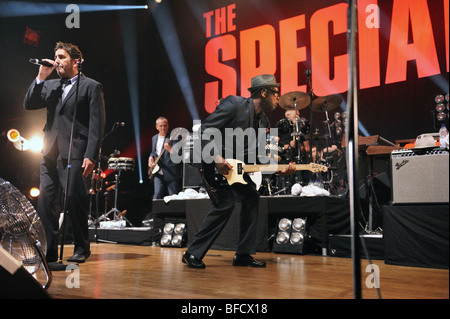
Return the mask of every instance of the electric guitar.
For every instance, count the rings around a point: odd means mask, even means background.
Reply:
[[[226,159],[227,162],[233,167],[227,175],[223,175],[226,179],[229,185],[236,183],[247,184],[247,183],[243,178],[243,173],[262,172],[280,172],[284,170],[289,164],[272,164],[260,165],[246,164],[241,161],[233,159]],[[302,170],[308,170],[314,173],[321,172],[326,172],[328,169],[328,167],[320,164],[312,163],[307,164],[294,164],[297,171]]]
[[[180,128],[175,128],[175,129],[171,131],[170,136],[167,142],[172,143],[172,141],[179,140],[182,144],[188,133],[186,129]],[[148,168],[148,174],[150,181],[154,176],[160,169],[159,162],[162,158],[166,150],[163,146],[160,154],[159,155],[155,161],[155,165],[153,169]],[[166,140],[163,142],[166,143]]]
[[[160,170],[160,166],[158,164],[163,155],[166,150],[167,149],[163,148],[160,154],[155,161],[155,165],[153,169],[151,170],[149,167],[148,171],[149,179],[151,180],[156,173]]]

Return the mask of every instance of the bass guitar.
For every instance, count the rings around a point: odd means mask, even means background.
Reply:
[[[262,165],[246,164],[241,161],[233,159],[226,159],[227,162],[233,167],[227,175],[223,175],[226,179],[229,185],[236,183],[247,184],[243,177],[243,173],[262,172],[272,172],[274,173],[284,171],[288,165],[286,164],[260,164]],[[324,165],[313,163],[307,164],[294,164],[297,171],[304,170],[310,171],[314,173],[321,172],[326,172],[328,169],[328,167]]]

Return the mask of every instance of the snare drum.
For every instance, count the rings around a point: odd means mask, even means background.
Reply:
[[[113,157],[108,160],[108,169],[119,170],[129,171],[133,171],[134,169],[135,162],[133,158],[121,157]]]

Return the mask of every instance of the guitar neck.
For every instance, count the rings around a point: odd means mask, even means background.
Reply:
[[[158,163],[162,157],[166,149],[164,148],[163,148],[160,154],[155,161],[155,164],[159,164]]]
[[[288,166],[288,164],[271,164],[267,165],[245,165],[245,172],[250,172],[248,173],[255,172],[271,172],[284,171]],[[296,164],[294,165],[297,171],[298,170],[310,170],[312,165],[308,164]]]

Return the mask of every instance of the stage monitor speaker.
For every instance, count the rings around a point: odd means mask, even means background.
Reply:
[[[449,154],[447,150],[436,149],[426,150],[404,150],[392,151],[391,156],[392,188],[392,204],[429,203],[449,203]]]
[[[49,299],[50,297],[45,290],[37,280],[33,278],[31,274],[27,270],[23,268],[20,262],[19,262],[0,246],[0,299]]]

